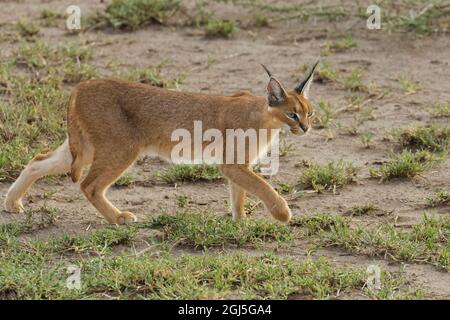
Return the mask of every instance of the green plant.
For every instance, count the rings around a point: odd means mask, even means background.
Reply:
[[[218,36],[227,38],[232,36],[232,35],[236,30],[235,23],[231,21],[223,20],[215,18],[211,18],[206,25],[205,31],[207,36],[211,36],[213,37]]]
[[[419,86],[418,83],[410,79],[403,75],[400,75],[397,80],[401,89],[405,91],[407,93],[411,93],[409,94],[415,93],[419,90]]]
[[[211,181],[216,180],[221,178],[220,173],[218,167],[215,165],[190,165],[178,164],[173,166],[164,172],[158,174],[159,178],[166,182],[171,184],[182,181],[189,181],[193,182],[201,180]]]
[[[146,68],[140,68],[132,69],[124,76],[131,80],[140,82],[163,88],[178,88],[178,86],[182,84],[185,78],[185,74],[181,74],[176,77],[172,79],[166,79],[163,74],[163,69],[166,65],[168,61],[163,61],[157,65]]]
[[[270,21],[268,17],[264,15],[260,14],[259,14],[255,16],[254,20],[254,25],[259,28],[266,27],[267,27],[270,25]]]
[[[450,141],[450,128],[446,127],[442,128],[438,127],[435,125],[429,125],[427,126],[421,126],[413,128],[406,128],[392,131],[391,135],[392,134],[398,141],[403,147],[405,147],[416,150],[427,150],[433,152],[445,152],[448,148]]]
[[[336,163],[332,162],[325,165],[311,164],[302,172],[299,182],[304,188],[312,188],[317,191],[320,192],[324,190],[331,190],[334,192],[335,190],[355,181],[354,179],[358,169],[353,164],[340,161]]]
[[[413,226],[411,230],[404,230],[396,228],[391,224],[383,223],[371,228],[366,228],[359,225],[352,225],[349,219],[327,214],[318,214],[311,216],[304,216],[294,219],[290,225],[302,228],[302,233],[307,237],[317,236],[320,244],[331,246],[337,246],[354,253],[361,253],[371,256],[387,257],[395,261],[401,261],[426,262],[448,270],[450,266],[450,260],[448,236],[450,229],[450,218],[424,215],[420,222]]]
[[[374,134],[370,132],[366,132],[361,135],[361,142],[365,148],[370,148],[371,146],[370,142],[371,144],[372,139],[374,136]]]
[[[60,21],[65,17],[62,13],[48,9],[43,9],[40,13],[40,17],[41,23],[43,26],[50,27],[54,27],[58,25],[59,21]]]
[[[406,31],[424,35],[442,32],[448,32],[448,28],[450,21],[450,9],[444,4],[439,4],[439,2],[433,3],[428,3],[428,5],[424,7],[422,2],[418,1],[411,1],[410,4],[419,4],[421,8],[408,8],[409,12],[404,14],[396,15],[388,15],[386,18],[387,23],[386,24],[389,29],[397,31]]]
[[[348,214],[352,216],[360,216],[367,215],[373,212],[379,211],[380,209],[374,204],[370,202],[369,203],[365,203],[367,204],[353,206],[349,211]]]
[[[318,129],[324,128],[328,128],[333,119],[335,112],[328,101],[319,101],[316,108],[315,113],[314,120],[314,127]]]
[[[151,221],[148,226],[152,228],[158,228],[163,230],[165,234],[165,239],[171,242],[180,242],[197,247],[205,248],[228,245],[232,244],[240,246],[247,244],[263,242],[271,240],[283,242],[292,240],[293,235],[289,227],[282,225],[271,223],[264,220],[252,220],[235,222],[229,217],[217,216],[216,214],[208,212],[201,213],[201,212],[192,213],[188,212],[185,212],[174,215],[161,215]]]
[[[181,208],[185,208],[187,206],[188,202],[188,197],[185,195],[176,195],[176,203],[177,207]]]
[[[35,23],[27,21],[21,19],[19,20],[18,20],[16,24],[16,28],[22,37],[32,37],[38,34],[40,30],[39,26]]]
[[[181,0],[113,0],[107,7],[104,14],[100,16],[100,19],[104,19],[106,23],[117,29],[135,30],[152,23],[163,23],[172,14],[180,9],[181,4]]]
[[[375,119],[374,118],[373,111],[374,110],[370,108],[365,110],[361,113],[357,114],[354,118],[351,125],[347,130],[349,134],[354,135],[358,135],[360,126],[364,124],[366,121]]]
[[[357,46],[357,44],[351,35],[346,35],[348,36],[341,37],[332,42],[327,42],[325,46],[323,47],[322,51],[322,55],[330,55],[331,53],[342,52],[348,50]]]
[[[435,193],[434,196],[428,197],[427,199],[428,205],[432,207],[441,206],[450,205],[450,191],[448,191],[443,190]]]
[[[369,88],[365,85],[364,85],[362,80],[363,74],[363,69],[361,68],[357,68],[352,71],[350,75],[345,78],[342,83],[345,89],[348,89],[352,91],[356,91],[367,92]]]
[[[284,157],[288,155],[293,149],[294,151],[294,145],[293,143],[289,143],[286,141],[286,137],[285,133],[282,132],[280,135],[279,155],[280,157]]]
[[[380,181],[388,180],[394,178],[411,178],[422,173],[426,170],[432,167],[433,163],[437,160],[435,155],[425,150],[418,151],[414,153],[408,150],[404,150],[400,155],[392,155],[390,160],[386,163],[381,165],[379,169],[371,168],[370,167],[369,172],[372,177],[380,178]]]
[[[293,186],[286,182],[278,182],[277,187],[275,188],[279,193],[284,194],[290,193],[294,191],[294,186]]]
[[[113,184],[116,186],[121,187],[125,187],[132,186],[135,182],[135,178],[130,174],[126,172]]]
[[[433,116],[438,117],[450,117],[450,101],[448,101],[444,103],[437,103],[432,106],[432,108],[431,112]]]

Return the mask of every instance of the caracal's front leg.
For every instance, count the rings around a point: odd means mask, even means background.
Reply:
[[[240,188],[254,195],[260,199],[275,219],[284,222],[288,222],[291,218],[292,215],[286,201],[262,178],[256,174],[246,165],[221,165],[220,169],[223,175],[230,180]]]
[[[230,206],[232,214],[234,220],[239,220],[245,218],[245,212],[244,208],[246,196],[246,192],[240,187],[230,180],[229,179],[230,197]]]

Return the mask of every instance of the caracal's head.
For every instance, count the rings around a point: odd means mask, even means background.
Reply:
[[[268,100],[269,110],[276,119],[276,120],[289,126],[292,133],[296,134],[307,133],[311,127],[311,119],[314,115],[314,111],[308,97],[309,90],[312,82],[315,69],[319,61],[317,61],[311,69],[304,80],[297,85],[292,91],[286,91],[280,82],[272,76],[271,72],[263,65],[270,78],[267,88],[268,92]]]

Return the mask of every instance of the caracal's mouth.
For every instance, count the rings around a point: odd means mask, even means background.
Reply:
[[[305,136],[312,130],[310,129],[309,129],[305,132],[299,128],[294,128],[292,126],[290,130],[292,134],[299,136]]]
[[[300,135],[298,136],[302,135],[302,130],[301,132],[300,128],[297,128],[291,127],[290,132],[291,130],[291,133],[295,135]]]

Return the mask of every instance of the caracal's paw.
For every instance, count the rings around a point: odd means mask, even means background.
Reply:
[[[232,217],[234,221],[248,220],[248,217],[243,210],[242,212],[240,211],[232,210]]]
[[[5,209],[7,212],[16,213],[20,213],[24,212],[24,208],[21,199],[11,199],[11,198],[7,196],[7,197],[4,204]]]
[[[137,221],[137,218],[133,213],[126,211],[122,212],[121,213],[121,214],[117,216],[116,220],[116,224],[120,225],[129,224],[133,223]]]
[[[270,212],[275,219],[277,220],[285,223],[289,222],[292,216],[291,210],[288,206],[286,201],[281,197],[279,197],[274,205],[270,208]]]

